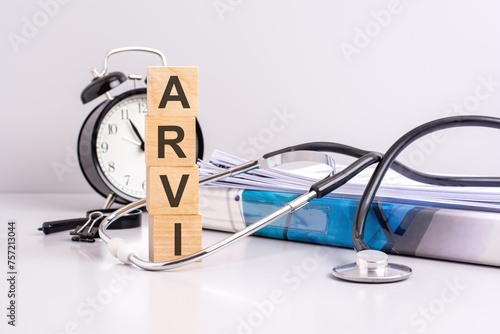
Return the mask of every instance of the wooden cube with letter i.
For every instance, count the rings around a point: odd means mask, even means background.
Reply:
[[[150,259],[155,262],[172,260],[201,250],[202,245],[201,238],[202,232],[198,190],[199,178],[196,163],[196,144],[195,118],[198,114],[198,67],[148,67],[148,113],[146,120],[147,209],[149,213],[149,229]]]

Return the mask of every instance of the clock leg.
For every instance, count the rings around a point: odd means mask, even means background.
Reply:
[[[115,201],[117,197],[117,195],[115,193],[111,192],[107,197],[104,204],[103,209],[109,209],[111,206]]]

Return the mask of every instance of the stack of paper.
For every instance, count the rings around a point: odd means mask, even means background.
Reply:
[[[391,170],[386,175],[377,193],[376,200],[400,203],[418,203],[427,206],[449,207],[487,211],[500,212],[500,187],[450,187],[430,185],[419,183],[402,176],[396,172]],[[298,193],[306,192],[314,182],[326,177],[331,171],[329,166],[316,164],[291,170],[281,168],[269,169],[256,169],[233,177],[229,177],[208,185],[214,187],[221,187],[256,190]],[[200,173],[200,178],[222,171],[227,168],[246,162],[245,160],[223,152],[215,150],[209,162],[199,161]],[[362,172],[356,177],[327,196],[328,197],[353,198],[359,198],[363,191],[373,171],[373,167]],[[336,173],[346,166],[336,166]]]

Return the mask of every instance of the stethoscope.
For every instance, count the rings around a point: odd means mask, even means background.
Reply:
[[[201,185],[259,168],[273,168],[286,163],[301,161],[313,161],[327,164],[333,169],[334,163],[331,157],[321,152],[338,153],[357,158],[354,162],[338,173],[331,173],[323,179],[313,184],[307,193],[298,196],[278,210],[225,239],[200,251],[182,258],[164,262],[151,262],[140,259],[135,248],[120,238],[112,238],[106,233],[109,226],[121,216],[146,204],[146,199],[139,200],[122,207],[105,218],[99,226],[100,237],[108,246],[108,250],[123,263],[132,264],[145,270],[157,271],[174,269],[202,259],[261,229],[277,219],[293,212],[306,205],[315,198],[321,198],[343,185],[359,173],[373,164],[377,165],[361,197],[354,220],[352,236],[354,248],[357,253],[356,263],[337,266],[332,270],[334,276],[340,279],[356,282],[375,283],[383,283],[399,281],[408,278],[413,271],[406,265],[389,263],[387,253],[370,249],[364,240],[365,223],[372,202],[386,172],[391,168],[410,179],[429,184],[445,186],[469,186],[496,187],[500,186],[500,177],[465,177],[436,175],[418,172],[395,160],[406,147],[417,139],[433,132],[450,128],[468,126],[486,127],[500,129],[500,118],[484,116],[456,116],[435,120],[424,124],[408,132],[389,148],[385,155],[377,152],[371,152],[336,143],[322,142],[307,143],[286,148],[266,154],[260,159],[248,162],[199,180]]]

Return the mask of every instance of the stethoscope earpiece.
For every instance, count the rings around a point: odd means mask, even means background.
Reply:
[[[104,94],[123,83],[128,78],[121,72],[112,72],[112,73],[105,75],[101,77],[97,77],[88,85],[84,89],[81,94],[81,101],[85,104]]]
[[[356,263],[347,264],[334,267],[332,271],[334,276],[340,279],[354,282],[367,283],[386,283],[400,281],[409,277],[412,272],[411,268],[400,264],[393,264],[388,262],[388,256],[384,252],[369,249],[357,252],[357,256]]]

